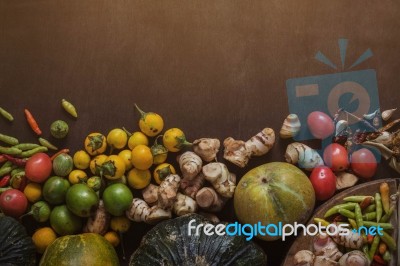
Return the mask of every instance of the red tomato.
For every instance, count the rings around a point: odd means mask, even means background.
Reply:
[[[316,199],[319,200],[326,200],[333,196],[336,190],[336,177],[335,175],[329,167],[325,166],[318,166],[313,169],[310,176],[310,180],[313,186],[315,193]]]
[[[25,167],[26,177],[30,180],[37,183],[41,183],[45,181],[50,176],[52,169],[52,162],[50,158],[47,154],[43,153],[38,153],[29,158],[27,162]]]
[[[325,148],[323,155],[324,160],[326,165],[330,167],[333,171],[337,172],[338,171],[343,171],[347,169],[349,165],[348,154],[346,148],[345,148],[341,145],[336,143],[332,143]]]
[[[369,179],[370,178],[376,173],[377,167],[377,163],[376,159],[374,155],[370,150],[366,148],[363,148],[356,151],[351,154],[351,168],[355,174],[363,178]]]
[[[15,218],[19,218],[20,216],[24,214],[27,209],[28,205],[28,201],[25,195],[20,191],[16,189],[10,189],[0,194],[0,208],[4,214]]]

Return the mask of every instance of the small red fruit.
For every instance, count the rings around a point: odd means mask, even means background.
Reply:
[[[326,200],[332,197],[334,194],[336,190],[336,177],[335,175],[329,167],[325,166],[318,166],[313,169],[310,176],[310,180],[313,186],[315,193],[316,199],[321,201]]]
[[[325,148],[323,155],[324,161],[326,165],[336,172],[341,171],[343,171],[347,169],[349,165],[348,154],[346,148],[341,145],[336,143],[332,143]]]
[[[24,193],[16,189],[10,189],[0,194],[0,208],[2,212],[6,215],[16,218],[18,218],[24,214],[27,209],[28,205],[28,201]]]
[[[314,111],[309,114],[307,118],[307,124],[311,133],[315,138],[320,139],[324,139],[333,134],[334,130],[334,125],[333,121],[330,116],[322,112],[318,111]]]
[[[374,155],[369,149],[365,148],[361,148],[351,154],[351,168],[355,174],[363,178],[368,179],[372,177],[373,177],[376,172],[377,168],[377,163],[376,159]]]

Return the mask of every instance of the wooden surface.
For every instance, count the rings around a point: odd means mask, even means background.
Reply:
[[[22,0],[18,1],[0,0],[0,105],[14,114],[15,120],[12,124],[0,119],[0,131],[26,141],[35,141],[35,137],[25,122],[23,109],[28,107],[36,117],[46,137],[61,147],[68,147],[73,151],[82,148],[84,137],[90,132],[98,131],[106,134],[112,128],[124,126],[132,131],[137,129],[138,114],[134,110],[133,103],[137,103],[145,110],[163,114],[167,127],[180,127],[185,131],[189,140],[204,137],[247,139],[266,126],[271,127],[278,131],[288,111],[285,83],[286,79],[339,72],[315,60],[314,56],[320,49],[336,64],[340,63],[337,39],[348,38],[347,61],[354,62],[366,49],[371,48],[374,56],[352,70],[376,69],[381,109],[398,107],[399,103],[400,63],[400,5],[398,1],[320,1],[314,0],[294,1],[106,1],[100,0],[76,1]],[[252,160],[246,170],[229,165],[230,170],[240,176],[252,167],[271,161],[281,161],[288,141],[277,140],[273,150],[266,156]],[[279,265],[289,247],[290,240],[285,242],[260,243],[269,255],[271,265]],[[57,141],[49,137],[49,125],[56,119],[66,120],[70,125],[71,132],[65,141]],[[125,238],[127,256],[135,249],[148,226],[141,224],[134,224],[130,234]],[[60,107],[61,98],[66,98],[75,104],[79,113],[79,120],[71,119]],[[374,178],[393,177],[397,174],[383,164]],[[224,220],[231,221],[236,219],[230,202],[222,215]]]

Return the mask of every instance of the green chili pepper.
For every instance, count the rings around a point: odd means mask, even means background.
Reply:
[[[381,237],[382,241],[386,243],[386,244],[390,250],[394,250],[396,249],[396,245],[395,241],[389,234],[384,231],[383,230],[383,235]]]
[[[0,171],[0,177],[4,176],[4,175],[8,174],[13,170],[13,166],[7,166],[9,167],[2,168]]]
[[[380,223],[369,221],[365,221],[363,222],[364,226],[369,227],[378,227],[378,226],[384,230],[390,230],[394,228],[392,224],[390,223]]]
[[[376,214],[377,212],[376,221],[379,222],[382,217],[383,209],[381,199],[380,193],[376,193],[375,196]]]
[[[383,215],[380,221],[381,223],[385,223],[389,221],[394,210],[395,209],[394,206],[391,206],[388,212]]]
[[[328,226],[330,223],[324,219],[320,218],[315,218],[313,219],[316,224],[320,224],[319,223],[323,226]]]
[[[345,209],[339,209],[338,213],[348,218],[355,219],[355,213]]]
[[[355,202],[359,203],[365,200],[365,198],[370,197],[372,198],[371,200],[373,201],[374,200],[373,197],[371,196],[348,196],[350,197],[345,197],[343,200],[347,202]]]
[[[10,145],[17,145],[19,143],[18,139],[11,136],[5,135],[0,133],[0,141],[1,141]]]
[[[364,213],[375,212],[376,210],[376,205],[374,204],[369,205],[367,208],[364,209]]]
[[[367,213],[363,215],[362,214],[362,219],[367,221],[371,221],[376,220],[376,212],[370,212],[368,213]]]
[[[369,250],[369,257],[372,261],[372,259],[377,250],[380,240],[380,239],[379,235],[375,235],[373,241]]]
[[[360,205],[358,203],[355,207],[355,211],[354,212],[356,221],[358,228],[362,227],[363,225],[363,219]]]
[[[32,149],[39,147],[41,146],[39,144],[31,143],[21,143],[12,147],[17,148],[21,150],[22,151],[24,151]]]
[[[17,168],[11,171],[11,176],[14,176],[18,174],[23,173],[25,175],[24,169],[22,168]]]
[[[358,227],[356,221],[354,219],[348,218],[348,220],[353,229],[358,229]]]
[[[53,150],[58,150],[58,148],[52,144],[47,140],[41,137],[38,139],[40,144],[43,146]]]
[[[369,245],[368,244],[364,244],[362,248],[364,254],[369,257]]]
[[[339,209],[354,210],[356,203],[350,202],[348,203],[347,203],[336,205],[331,208],[325,213],[324,218],[326,218],[334,214],[338,213]]]
[[[0,153],[12,155],[17,155],[21,154],[22,151],[20,149],[13,147],[4,147],[0,146]]]
[[[22,157],[29,157],[37,153],[42,152],[47,152],[48,150],[48,148],[43,146],[40,146],[33,149],[24,151],[19,155]]]
[[[14,120],[13,116],[8,112],[4,109],[0,107],[0,114],[5,118],[10,121],[10,122]]]
[[[0,168],[0,170],[4,169],[4,168],[12,166],[12,162],[8,161],[4,163]]]

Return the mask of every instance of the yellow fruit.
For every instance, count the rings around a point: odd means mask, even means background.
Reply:
[[[148,146],[149,145],[149,141],[147,136],[143,133],[138,131],[136,132],[135,132],[129,137],[128,144],[129,149],[131,150],[137,146],[140,145],[144,145]]]
[[[42,189],[40,184],[32,182],[27,184],[24,190],[24,193],[29,202],[34,203],[40,200],[42,195]]]
[[[117,149],[123,149],[127,143],[128,138],[127,133],[123,130],[119,128],[115,128],[110,131],[107,136],[107,142],[110,147]]]
[[[120,243],[120,239],[119,235],[115,232],[114,231],[111,231],[107,232],[104,236],[104,237],[107,241],[111,243],[112,246],[117,247]]]
[[[126,169],[124,160],[119,156],[117,155],[112,155],[108,156],[105,162],[101,165],[103,172],[104,175],[107,179],[114,180],[121,178],[124,174]]]
[[[191,145],[186,139],[184,132],[181,129],[177,128],[171,128],[166,131],[163,135],[163,145],[171,152],[177,152],[181,150],[184,146]]]
[[[149,184],[151,180],[151,174],[150,170],[141,170],[134,168],[128,172],[128,184],[131,188],[138,189],[142,189],[149,185]]]
[[[131,221],[125,216],[115,216],[111,218],[110,225],[111,229],[115,231],[115,232],[119,232],[124,233],[128,231],[131,225]]]
[[[68,179],[71,184],[84,183],[87,181],[88,177],[86,173],[82,170],[76,169],[72,171],[71,171],[68,177]]]
[[[132,165],[136,168],[140,170],[146,170],[150,168],[152,166],[153,162],[153,157],[151,151],[149,147],[144,145],[138,145],[132,150],[131,159]]]
[[[139,121],[139,127],[141,131],[145,134],[150,137],[153,137],[159,134],[162,130],[164,126],[164,123],[162,117],[156,113],[152,112],[147,112],[147,113],[143,111],[135,104],[136,109],[140,112],[141,116],[140,120]]]
[[[79,169],[84,170],[88,168],[91,160],[90,156],[87,152],[83,150],[78,150],[73,156],[73,162],[75,167]]]
[[[93,175],[99,175],[98,167],[99,167],[107,160],[108,156],[103,154],[99,155],[98,155],[91,160],[90,163],[90,169]]]
[[[153,157],[153,163],[157,165],[165,162],[167,158],[168,154],[168,149],[162,145],[157,143],[158,138],[163,136],[161,135],[159,135],[155,140],[155,141],[152,147],[151,146],[151,150]]]
[[[98,155],[104,153],[107,147],[106,137],[100,133],[91,133],[85,138],[84,143],[84,147],[87,152],[92,156]]]
[[[176,172],[175,169],[171,164],[167,163],[165,163],[158,165],[154,170],[153,175],[154,179],[158,185],[159,184],[168,176],[168,175],[177,173]]]
[[[48,227],[44,227],[39,229],[32,235],[32,240],[35,246],[38,253],[43,254],[46,249],[52,242],[56,240],[57,237],[55,232],[54,232],[52,228]]]
[[[123,150],[117,155],[120,157],[124,160],[125,164],[126,171],[130,170],[132,168],[131,157],[132,155],[131,150],[125,149],[127,150]]]

